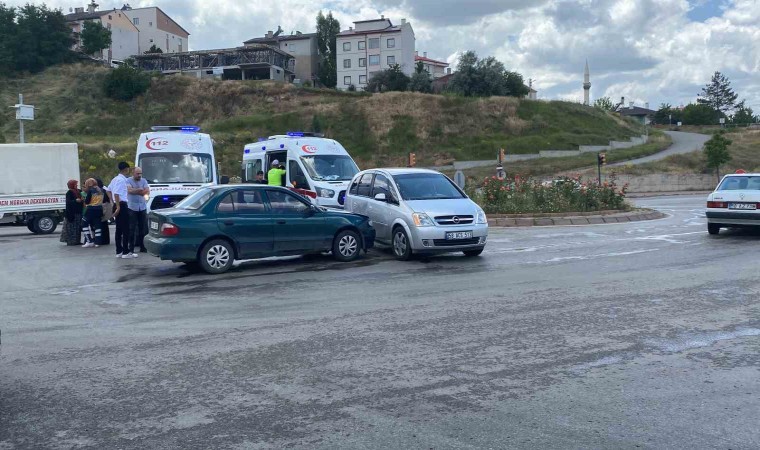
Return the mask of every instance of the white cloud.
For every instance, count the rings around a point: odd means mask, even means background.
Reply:
[[[191,32],[190,43],[192,49],[231,47],[281,26],[286,31],[313,32],[316,13],[331,10],[345,29],[355,20],[372,18],[383,14],[396,22],[405,17],[415,28],[418,51],[427,51],[429,56],[454,63],[461,51],[473,49],[483,56],[494,55],[511,68],[534,80],[541,98],[580,99],[583,65],[588,58],[592,74],[592,97],[609,96],[616,100],[622,96],[655,106],[662,102],[677,104],[692,102],[715,70],[723,72],[731,79],[734,88],[756,111],[760,112],[760,6],[760,0],[723,0],[710,17],[697,23],[689,19],[689,13],[704,0],[468,0],[280,0],[276,2],[242,2],[238,0],[174,0],[167,2],[139,0],[133,6],[158,5]],[[80,4],[65,0],[46,0],[47,4],[68,11],[69,7],[84,6],[87,0],[79,0]],[[121,7],[123,2],[103,2],[101,8]],[[5,0],[11,5],[22,5],[28,0]]]

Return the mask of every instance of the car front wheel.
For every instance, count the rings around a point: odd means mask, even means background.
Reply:
[[[401,227],[397,227],[393,232],[392,245],[393,252],[396,259],[402,261],[408,261],[412,256],[412,250],[411,243],[405,230]]]
[[[211,274],[217,274],[224,273],[232,267],[234,260],[234,252],[230,243],[224,240],[213,240],[207,243],[200,252],[199,263],[203,270]]]
[[[708,233],[711,235],[718,235],[720,230],[720,224],[708,223]]]
[[[339,233],[335,238],[333,244],[333,255],[338,261],[347,262],[355,260],[359,257],[361,249],[360,236],[355,232],[350,230],[346,230]]]

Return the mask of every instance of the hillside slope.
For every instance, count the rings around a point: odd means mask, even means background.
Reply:
[[[82,149],[83,172],[106,175],[112,164],[104,154],[111,147],[124,159],[133,158],[135,141],[140,132],[156,124],[199,124],[216,139],[224,172],[237,174],[243,145],[261,137],[289,130],[311,130],[315,124],[329,137],[339,140],[357,160],[361,167],[404,164],[406,152],[415,151],[419,163],[426,165],[461,160],[494,158],[498,148],[503,147],[510,153],[531,153],[547,149],[568,149],[581,144],[603,144],[612,139],[623,139],[641,133],[637,125],[598,110],[567,102],[549,102],[499,98],[478,99],[410,93],[363,94],[309,89],[271,82],[199,80],[180,76],[154,78],[150,90],[143,96],[127,104],[103,97],[101,86],[108,69],[81,65],[57,66],[35,76],[6,80],[0,85],[0,99],[7,105],[14,104],[18,92],[24,92],[25,102],[37,106],[36,120],[26,126],[29,141],[77,141]],[[17,125],[7,110],[0,120],[0,131],[9,142],[17,138]]]

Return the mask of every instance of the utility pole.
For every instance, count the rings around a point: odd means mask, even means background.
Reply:
[[[25,143],[24,122],[24,120],[19,120],[19,127],[20,129],[19,134],[19,138],[21,144]],[[23,94],[19,93],[19,105],[23,105]]]
[[[28,105],[23,104],[23,94],[19,93],[19,103],[10,107],[14,108],[16,111],[16,118],[19,122],[19,142],[23,144],[25,140],[24,121],[29,120],[34,120],[34,106]]]

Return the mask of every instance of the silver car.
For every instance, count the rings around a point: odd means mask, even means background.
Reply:
[[[486,244],[488,228],[485,212],[446,176],[433,170],[417,169],[374,169],[361,172],[354,177],[346,197],[345,210],[368,216],[376,232],[376,242],[390,246],[398,260],[409,260],[413,254],[438,253],[462,251],[465,255],[473,257],[481,254]]]

